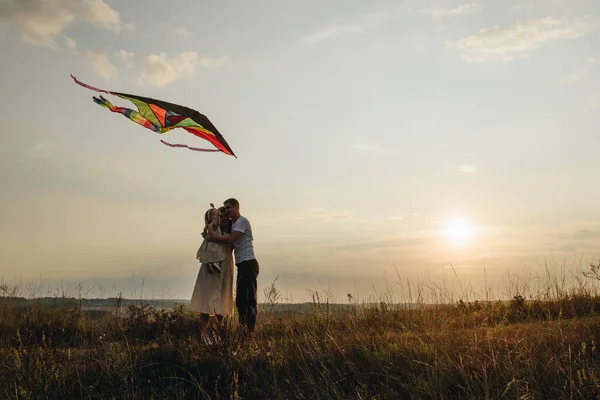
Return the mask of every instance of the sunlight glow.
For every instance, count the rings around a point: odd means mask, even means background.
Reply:
[[[456,218],[445,222],[445,227],[442,233],[448,240],[455,244],[464,244],[468,242],[474,235],[475,231],[474,227],[464,218]]]

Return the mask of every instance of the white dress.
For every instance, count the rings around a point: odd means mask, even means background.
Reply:
[[[233,287],[234,265],[233,254],[231,245],[226,245],[225,258],[220,264],[221,272],[208,273],[208,267],[206,263],[202,263],[197,277],[189,307],[191,311],[207,314],[215,314],[225,316],[232,315],[234,310]]]

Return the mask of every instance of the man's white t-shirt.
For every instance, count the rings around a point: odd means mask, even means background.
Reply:
[[[248,219],[242,216],[241,216],[232,224],[232,231],[238,231],[243,234],[232,244],[234,245],[235,259],[236,264],[250,260],[255,259],[253,244],[253,238],[251,225]]]

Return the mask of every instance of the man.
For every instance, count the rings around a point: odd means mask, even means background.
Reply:
[[[235,198],[230,198],[223,203],[225,211],[225,215],[233,222],[231,233],[216,237],[208,235],[204,238],[208,241],[220,243],[229,243],[233,244],[236,265],[237,269],[236,292],[236,306],[238,310],[240,324],[247,327],[251,333],[255,328],[257,313],[257,277],[259,273],[259,265],[256,259],[254,251],[252,229],[249,220],[240,214],[239,202]]]

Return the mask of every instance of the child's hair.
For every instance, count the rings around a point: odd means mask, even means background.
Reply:
[[[205,225],[209,225],[211,221],[210,215],[213,210],[217,211],[214,207],[213,203],[210,203],[211,208],[210,208],[206,211],[204,216],[205,224]]]

